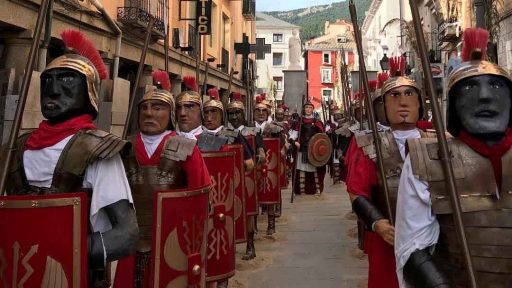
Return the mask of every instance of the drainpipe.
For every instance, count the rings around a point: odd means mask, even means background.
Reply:
[[[45,69],[46,65],[47,53],[48,48],[51,37],[52,24],[53,12],[53,6],[54,0],[50,0],[48,4],[48,11],[46,15],[45,26],[45,33],[43,41],[40,46],[38,61],[38,68],[37,70],[41,72]]]
[[[91,4],[95,6],[96,9],[100,12],[104,19],[114,32],[117,37],[116,40],[116,44],[114,56],[114,64],[113,68],[112,79],[114,79],[118,77],[119,64],[119,58],[121,49],[122,39],[122,32],[118,25],[115,22],[105,10],[102,4],[99,0],[90,0]]]

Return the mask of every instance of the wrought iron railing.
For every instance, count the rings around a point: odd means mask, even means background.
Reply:
[[[117,7],[117,19],[122,23],[128,26],[133,26],[141,28],[147,27],[150,18],[150,13],[146,10],[140,7]],[[163,15],[155,15],[156,19],[154,24],[153,31],[161,37],[165,37],[165,25],[163,19]]]
[[[256,5],[256,1],[254,0],[243,0],[242,13],[245,19],[248,20],[255,20]]]

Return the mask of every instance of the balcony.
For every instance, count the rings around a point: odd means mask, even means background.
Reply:
[[[128,32],[137,36],[143,39],[145,36],[150,17],[148,10],[140,7],[117,7],[117,20],[124,25],[124,32]],[[156,17],[153,29],[152,30],[152,40],[154,41],[165,38],[165,26],[162,15],[155,15]]]
[[[255,14],[256,8],[256,4],[255,0],[243,0],[242,13],[243,17],[247,20],[249,21],[253,21],[256,19]]]

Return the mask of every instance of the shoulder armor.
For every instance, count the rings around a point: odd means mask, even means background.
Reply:
[[[241,132],[243,136],[254,136],[258,133],[257,132],[255,127],[244,127],[244,128]]]
[[[224,127],[225,128],[221,129],[217,135],[222,136],[228,138],[228,142],[231,143],[233,143],[238,136],[240,132],[236,131],[235,130],[230,128]]]
[[[218,151],[222,148],[222,146],[228,142],[228,138],[218,134],[214,134],[207,132],[202,132],[204,133],[200,134],[197,140],[197,145],[201,152]]]
[[[131,143],[125,140],[123,140],[119,137],[104,131],[100,130],[87,130],[80,137],[84,139],[76,139],[81,141],[88,142],[91,150],[91,154],[98,159],[108,159],[119,153],[123,153],[127,151],[131,147]]]
[[[441,159],[439,152],[439,147],[436,138],[421,138],[419,139],[408,139],[407,144],[409,149],[409,153],[411,161],[413,174],[423,181],[432,182],[444,181],[444,176]],[[456,179],[464,178],[464,172],[460,150],[460,145],[459,141],[455,141],[451,139],[448,142],[448,146],[450,153],[455,176]]]
[[[171,160],[180,161],[186,161],[187,157],[192,155],[194,148],[197,144],[197,140],[191,139],[176,135],[177,136],[169,137],[167,140],[161,155],[166,158]]]

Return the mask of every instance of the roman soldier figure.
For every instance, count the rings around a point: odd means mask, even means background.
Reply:
[[[242,101],[241,94],[236,92],[231,94],[230,101],[226,108],[228,123],[228,127],[233,129],[241,134],[252,146],[256,152],[256,158],[259,163],[263,162],[265,158],[265,152],[263,140],[260,133],[257,133],[255,127],[246,127],[245,111],[245,107]],[[256,181],[256,175],[254,169],[252,174],[246,172],[246,179],[250,179],[246,182],[246,193],[247,235],[247,241],[246,252],[241,259],[246,260],[250,260],[256,257],[254,242],[254,236],[256,225],[256,216],[258,215],[259,205],[257,196]],[[247,184],[249,181],[252,185]]]
[[[388,131],[379,133],[382,144],[384,159],[380,160],[376,157],[373,137],[371,133],[359,133],[354,136],[349,148],[347,162],[348,173],[346,183],[353,210],[365,225],[364,250],[368,255],[369,266],[368,277],[368,287],[399,287],[395,271],[395,261],[393,250],[395,228],[390,224],[387,212],[380,174],[377,173],[376,161],[383,161],[389,193],[392,213],[395,211],[400,173],[406,153],[405,143],[408,138],[418,138],[422,136],[416,125],[422,110],[420,94],[420,90],[414,81],[404,76],[395,76],[386,81],[381,91],[386,118],[391,127]],[[391,65],[393,75],[404,75],[393,71],[400,70],[395,65]]]
[[[188,89],[179,94],[176,99],[176,116],[178,125],[177,130],[178,135],[191,139],[195,139],[203,133],[202,124],[202,100],[200,95],[197,91],[197,86],[195,77],[191,76],[185,76],[183,80],[185,88]]]
[[[270,162],[274,157],[281,158],[283,154],[281,151],[284,147],[286,139],[283,128],[269,121],[271,111],[265,96],[260,95],[255,98],[254,115],[256,128],[258,129],[265,141],[270,138],[277,138],[277,149],[273,150],[265,144],[266,150],[265,162]],[[277,182],[279,182],[280,168],[281,163],[278,161],[274,170],[278,173],[274,175],[272,171],[268,171],[270,167],[265,163],[261,167],[261,177],[259,177],[259,198],[260,203],[266,204],[266,211],[268,216],[267,235],[269,236],[275,233],[275,229],[276,207],[280,205],[281,199],[281,193],[279,185],[272,180],[270,185],[266,182],[270,179],[275,176]],[[265,193],[265,197],[261,196]],[[266,200],[267,196],[271,196]]]
[[[293,126],[289,133],[289,140],[292,145],[296,147],[297,151],[295,159],[295,169],[297,169],[297,178],[291,180],[295,182],[293,194],[303,194],[301,193],[321,195],[320,194],[323,188],[323,178],[320,171],[317,171],[317,167],[310,164],[308,160],[308,144],[312,136],[318,133],[325,133],[324,124],[313,116],[314,104],[308,99],[304,104],[302,108],[303,115]]]
[[[178,136],[174,130],[175,105],[173,96],[170,92],[170,82],[166,71],[153,71],[153,81],[156,87],[146,92],[138,104],[138,120],[139,132],[135,135],[128,138],[133,147],[124,158],[124,164],[135,202],[137,217],[140,228],[140,238],[137,244],[137,252],[134,259],[121,262],[118,266],[119,273],[116,272],[115,287],[149,287],[149,279],[153,272],[149,268],[151,263],[150,258],[153,246],[152,236],[153,220],[153,199],[156,191],[176,190],[186,188],[191,191],[211,184],[210,177],[201,154],[196,144],[196,140]]]
[[[509,287],[512,280],[512,256],[509,252],[511,244],[510,237],[506,236],[510,231],[512,215],[512,148],[511,112],[512,90],[512,77],[501,67],[485,60],[489,33],[484,29],[467,28],[463,35],[462,64],[448,76],[447,130],[454,138],[447,141],[455,176],[453,180],[457,189],[463,225],[471,258],[474,265],[476,287]],[[409,154],[404,164],[400,181],[397,205],[395,250],[398,276],[402,287],[472,287],[468,280],[467,270],[463,266],[463,251],[455,231],[454,213],[445,184],[446,179],[442,172],[437,139],[415,139],[408,141]]]
[[[68,30],[60,34],[69,52],[53,60],[41,74],[41,111],[46,120],[42,121],[37,129],[19,137],[17,145],[17,155],[13,158],[6,191],[6,195],[47,195],[78,192],[86,192],[89,198],[90,206],[89,217],[90,229],[87,238],[87,250],[90,287],[110,287],[104,272],[99,276],[98,271],[105,268],[107,263],[124,258],[134,251],[139,232],[130,188],[124,170],[120,154],[125,152],[130,145],[125,141],[111,134],[97,129],[93,122],[98,112],[98,93],[101,80],[107,78],[107,71],[98,52],[91,42],[80,31]],[[48,260],[56,255],[48,255]]]

